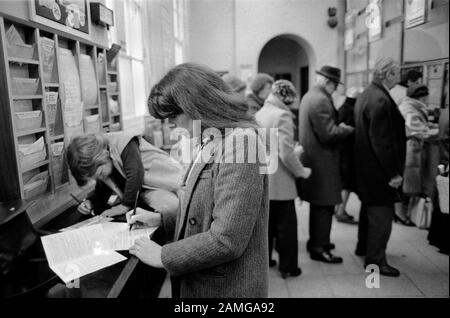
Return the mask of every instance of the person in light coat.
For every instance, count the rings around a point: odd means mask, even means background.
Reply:
[[[411,69],[403,76],[401,81],[397,84],[389,91],[395,103],[396,103],[398,107],[403,101],[407,95],[407,88],[413,85],[418,85],[423,75],[422,73],[414,69]]]
[[[288,107],[298,99],[297,93],[292,83],[286,80],[278,80],[273,84],[271,93],[266,100],[263,107],[255,114],[256,121],[262,127],[268,129],[278,129],[278,154],[274,160],[278,160],[278,168],[275,173],[269,175],[269,191],[270,203],[269,226],[269,257],[270,263],[273,267],[276,263],[271,257],[274,239],[276,238],[276,245],[279,256],[279,269],[283,278],[289,276],[297,276],[301,274],[301,270],[298,266],[298,258],[297,223],[294,200],[298,197],[295,178],[308,178],[312,170],[303,166],[300,160],[301,146],[294,145],[294,116]]]
[[[403,194],[409,197],[410,201],[413,197],[418,196],[422,197],[426,196],[423,179],[425,175],[424,170],[425,166],[424,161],[425,152],[424,145],[425,141],[437,137],[439,132],[437,128],[428,123],[428,113],[426,104],[428,99],[429,91],[425,85],[411,85],[407,91],[407,95],[400,104],[399,109],[405,121],[405,131],[407,139],[406,148],[406,154],[405,167],[403,175]],[[404,215],[397,215],[396,217],[401,219],[401,223],[407,225],[413,223],[409,220],[410,210]],[[408,205],[409,209],[412,206]]]

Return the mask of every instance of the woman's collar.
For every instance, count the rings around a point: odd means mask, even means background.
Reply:
[[[279,108],[285,109],[286,110],[290,110],[288,106],[281,101],[278,97],[273,94],[270,94],[266,100],[266,102],[271,104]]]
[[[406,102],[410,103],[410,105],[426,114],[427,112],[427,105],[422,102],[416,99],[406,96],[404,100]]]

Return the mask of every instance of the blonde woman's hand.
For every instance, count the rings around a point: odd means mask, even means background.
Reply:
[[[141,209],[137,209],[135,215],[133,215],[133,210],[128,212],[126,215],[126,219],[129,224],[132,225],[150,227],[156,227],[161,226],[162,222],[161,218],[161,214]]]
[[[93,206],[90,200],[85,200],[80,204],[79,204],[77,209],[79,213],[83,214],[84,215],[88,215],[92,213]]]
[[[136,240],[133,246],[129,250],[130,254],[135,256],[144,263],[150,266],[157,268],[163,268],[161,256],[161,246],[154,242],[148,238],[141,238]]]
[[[101,215],[105,217],[111,217],[125,214],[130,208],[121,204],[118,205],[104,211]]]

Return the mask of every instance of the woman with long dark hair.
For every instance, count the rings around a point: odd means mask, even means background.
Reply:
[[[171,276],[173,297],[267,297],[268,281],[268,243],[267,239],[268,219],[268,178],[262,171],[266,159],[254,155],[262,144],[256,133],[254,118],[246,115],[247,107],[243,99],[232,93],[230,88],[215,72],[204,66],[187,63],[174,67],[151,91],[148,101],[149,112],[152,116],[162,119],[167,118],[191,135],[197,133],[194,121],[201,121],[200,130],[204,138],[200,145],[200,149],[185,174],[185,186],[181,200],[181,207],[178,215],[157,214],[149,212],[135,215],[127,214],[130,225],[138,222],[150,225],[161,225],[169,232],[175,228],[174,241],[162,246],[148,239],[138,240],[129,252],[148,265],[166,269]]]

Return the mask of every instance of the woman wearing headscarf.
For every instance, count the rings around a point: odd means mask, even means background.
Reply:
[[[226,84],[228,84],[231,88],[232,92],[233,92],[243,97],[245,96],[246,86],[246,85],[242,80],[235,76],[231,74],[228,73],[224,75],[223,74],[222,78]]]
[[[295,178],[308,178],[312,170],[304,167],[300,161],[301,147],[294,144],[294,116],[288,107],[298,99],[297,93],[291,82],[284,80],[278,80],[272,86],[271,92],[264,105],[255,115],[256,120],[260,126],[266,128],[268,132],[272,129],[278,129],[278,156],[274,159],[278,161],[278,168],[275,173],[269,175],[270,214],[269,219],[269,255],[270,263],[273,267],[277,263],[271,259],[273,242],[276,237],[276,245],[279,256],[279,269],[283,278],[289,276],[297,276],[301,274],[301,270],[298,265],[297,223],[294,200],[298,197]]]
[[[248,115],[254,115],[263,106],[265,101],[270,93],[272,85],[274,81],[273,77],[267,74],[263,73],[259,73],[255,75],[255,76],[249,84],[249,92],[245,96],[246,101],[248,106]]]

